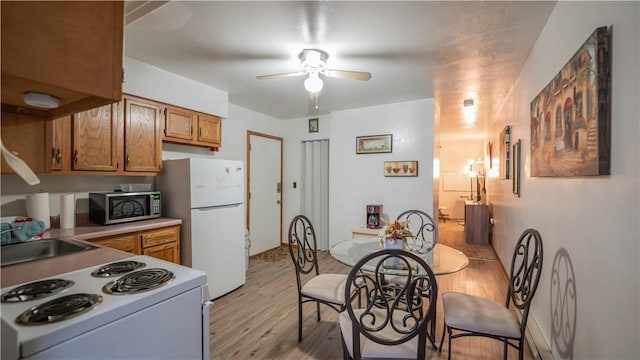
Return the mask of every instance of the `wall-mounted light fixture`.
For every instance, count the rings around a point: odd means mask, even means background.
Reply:
[[[23,101],[28,105],[40,108],[51,109],[59,107],[59,99],[51,95],[37,92],[30,91],[23,94]]]
[[[466,98],[468,99],[464,99],[463,104],[464,105],[463,109],[465,124],[466,122],[469,126],[475,123],[476,119],[476,109],[474,101],[472,98]]]

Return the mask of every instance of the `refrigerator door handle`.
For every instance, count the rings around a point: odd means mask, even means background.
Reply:
[[[281,184],[279,181],[277,184],[277,193],[281,193]]]

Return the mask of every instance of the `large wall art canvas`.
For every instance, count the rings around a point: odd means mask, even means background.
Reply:
[[[610,36],[606,27],[601,27],[596,29],[570,60],[545,88],[533,100],[530,107],[531,117],[531,177],[559,177],[605,175],[610,175],[611,152],[610,81],[611,68],[610,63]]]

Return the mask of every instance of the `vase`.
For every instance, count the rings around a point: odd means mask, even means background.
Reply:
[[[385,249],[393,249],[406,250],[406,239],[385,239],[384,245]],[[384,267],[387,269],[399,270],[403,270],[404,268],[402,259],[398,258],[392,258],[385,261]]]
[[[387,249],[396,249],[405,250],[406,248],[406,243],[405,239],[385,239],[384,248]]]

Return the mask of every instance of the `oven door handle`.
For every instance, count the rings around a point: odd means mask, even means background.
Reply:
[[[210,332],[210,308],[213,304],[213,301],[208,300],[203,303],[202,308],[202,354],[203,360],[210,360],[210,338],[209,340]]]

